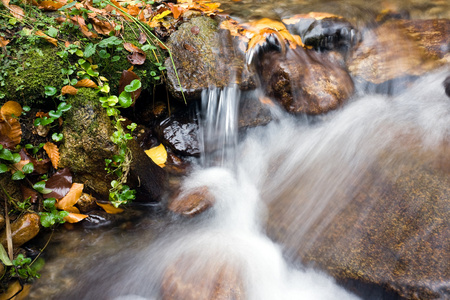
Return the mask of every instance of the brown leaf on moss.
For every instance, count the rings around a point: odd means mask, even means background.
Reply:
[[[0,37],[0,47],[4,47],[11,42],[9,41],[11,40],[4,39],[1,35]]]
[[[79,81],[78,81],[75,87],[83,87],[92,88],[96,88],[98,87],[96,83],[90,79],[84,79]]]
[[[58,171],[50,177],[47,181],[45,185],[46,188],[51,190],[52,192],[43,195],[44,198],[52,198],[60,199],[64,197],[69,191],[72,185],[72,174],[68,168],[65,168]]]
[[[84,35],[89,38],[97,38],[98,36],[98,35],[90,31],[86,25],[85,21],[83,18],[83,17],[76,15],[78,16],[72,16],[70,19],[74,24],[79,26],[81,31],[83,34]]]
[[[14,150],[16,145],[16,143],[7,136],[0,133],[0,145],[1,145],[5,148],[9,149],[10,150]],[[0,132],[1,130],[1,121],[0,123]]]
[[[141,11],[141,9],[136,5],[129,5],[128,7],[127,5],[128,12],[131,16],[135,17],[139,15]]]
[[[67,85],[63,87],[62,86],[61,93],[63,95],[67,94],[72,95],[76,95],[78,91],[79,90],[74,87],[69,85]]]
[[[137,52],[133,52],[132,54],[127,56],[127,59],[131,64],[136,65],[140,65],[144,64],[144,63],[146,59],[146,54],[144,53]]]
[[[64,3],[60,2],[50,1],[40,1],[39,4],[38,8],[43,10],[46,11],[56,11],[63,6],[64,6]]]
[[[115,24],[116,23],[105,21],[103,21],[96,18],[91,18],[92,24],[96,32],[103,35],[108,35],[114,30]]]
[[[59,162],[60,158],[59,150],[57,146],[51,142],[47,142],[43,147],[50,159],[54,168],[57,169],[58,167]]]
[[[67,194],[61,199],[57,202],[55,206],[59,209],[64,210],[68,209],[76,204],[82,193],[84,186],[83,184],[77,183],[73,183],[72,186]]]
[[[129,52],[131,53],[136,52],[143,51],[140,48],[131,43],[123,43],[124,48]]]
[[[8,120],[15,117],[19,117],[22,113],[23,110],[21,105],[18,102],[14,101],[6,101],[0,109],[0,120]]]
[[[14,147],[19,144],[22,136],[22,132],[20,124],[18,120],[13,118],[8,119],[10,120],[5,120],[0,122],[0,135],[6,136],[7,137],[13,142],[14,146]]]
[[[138,41],[140,44],[144,44],[147,40],[147,39],[146,35],[142,32],[140,32],[139,36]]]
[[[12,15],[16,18],[20,20],[22,20],[24,18],[25,14],[22,8],[16,5],[10,5],[9,8]]]
[[[101,207],[109,214],[116,214],[120,213],[124,211],[125,210],[121,208],[117,208],[115,207],[110,203],[103,203],[96,201],[96,204]]]
[[[42,31],[39,30],[35,32],[36,35],[41,37],[48,41],[50,43],[54,45],[54,46],[58,46],[57,41],[56,39],[49,36],[42,32]]]

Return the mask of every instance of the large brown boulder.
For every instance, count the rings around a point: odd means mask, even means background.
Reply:
[[[269,204],[268,232],[270,236],[284,245],[286,254],[290,259],[323,269],[342,282],[355,281],[385,287],[409,299],[443,299],[449,296],[450,288],[450,250],[450,176],[448,146],[443,146],[438,154],[429,152],[421,153],[402,152],[395,156],[388,154],[382,155],[379,162],[351,180],[344,181],[347,185],[339,187],[325,205],[320,199],[313,203],[306,197],[311,197],[307,187],[300,187],[294,192],[286,192]]]
[[[265,84],[267,93],[281,103],[286,110],[293,113],[322,114],[337,108],[353,94],[354,87],[353,82],[346,70],[327,55],[298,47],[297,49],[287,49],[286,53],[276,53],[270,52],[265,55],[261,61],[261,73],[262,80]]]

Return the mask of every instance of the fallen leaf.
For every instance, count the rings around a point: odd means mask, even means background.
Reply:
[[[161,20],[166,16],[172,13],[171,10],[166,10],[156,15],[152,18],[152,21],[157,21]]]
[[[174,18],[174,19],[178,19],[185,10],[185,9],[179,6],[169,2],[169,3],[166,4],[169,6]]]
[[[4,47],[11,42],[9,41],[11,40],[4,39],[1,35],[0,37],[0,47]]]
[[[142,32],[140,32],[139,36],[138,41],[140,44],[144,44],[147,40],[147,39],[146,35]]]
[[[88,217],[88,215],[81,214],[75,213],[69,213],[69,215],[64,218],[65,221],[69,223],[76,223]]]
[[[136,5],[129,5],[128,7],[127,5],[128,12],[131,16],[135,17],[138,16],[141,11],[141,9]]]
[[[78,208],[74,206],[70,206],[72,207],[68,207],[64,210],[70,213],[72,213],[79,214],[80,212]]]
[[[74,87],[69,85],[67,85],[63,87],[62,86],[61,93],[63,95],[67,94],[72,95],[76,95],[78,91],[79,90]]]
[[[13,173],[13,174],[17,171],[22,171],[23,167],[27,164],[30,163],[30,160],[22,160],[17,163],[13,164],[13,168],[11,169],[11,173]]]
[[[101,207],[109,214],[116,214],[120,213],[124,211],[125,210],[121,208],[117,208],[115,207],[110,203],[103,203],[96,201],[96,204]]]
[[[124,48],[129,52],[131,53],[136,52],[143,52],[140,48],[131,43],[123,43]]]
[[[1,145],[5,148],[9,149],[10,150],[14,150],[16,145],[17,145],[14,141],[9,138],[8,136],[1,134],[1,121],[0,123],[0,145]]]
[[[4,103],[0,110],[0,120],[8,120],[15,117],[20,117],[23,111],[22,107],[18,102],[14,101],[6,101],[8,102]]]
[[[136,65],[140,65],[144,64],[144,63],[146,59],[146,54],[144,53],[137,52],[133,52],[132,54],[127,56],[127,59],[131,64]]]
[[[38,199],[38,195],[37,191],[34,190],[27,187],[23,185],[21,185],[21,191],[23,200],[30,199],[31,204],[32,203],[36,203]]]
[[[60,157],[59,150],[57,146],[51,142],[47,142],[43,147],[44,151],[45,150],[49,157],[52,163],[52,165],[56,170],[58,167]]]
[[[80,197],[82,193],[84,186],[83,184],[77,183],[73,183],[72,186],[67,194],[55,204],[56,208],[63,210],[65,210],[75,205]]]
[[[57,41],[56,39],[49,36],[42,32],[42,31],[39,30],[35,32],[36,35],[41,37],[43,38],[55,46],[58,46]]]
[[[102,21],[96,18],[92,18],[91,21],[93,22],[92,24],[96,32],[100,34],[107,35],[108,35],[114,30],[115,24],[114,22]]]
[[[146,150],[145,149],[145,153],[151,158],[153,162],[162,168],[164,167],[167,160],[167,152],[163,144],[160,144],[159,146],[151,148],[152,149]]]
[[[18,120],[13,118],[8,119],[10,120],[5,120],[0,122],[0,135],[3,135],[7,137],[13,142],[15,146],[19,144],[22,136],[22,132],[20,124]]]
[[[56,11],[63,6],[64,6],[65,3],[52,1],[43,1],[39,2],[39,7],[37,8],[42,9],[45,11]]]
[[[90,79],[84,79],[79,81],[78,81],[75,87],[83,87],[92,88],[96,88],[98,87],[96,83]]]
[[[124,70],[119,81],[119,94],[121,94],[124,90],[125,86],[126,86],[131,83],[134,79],[140,80],[139,76],[134,72],[130,70]],[[141,94],[142,88],[139,88],[139,89],[131,93],[131,97],[134,101],[139,98],[140,94]]]
[[[58,171],[49,178],[45,184],[45,188],[51,190],[51,192],[42,196],[45,198],[53,198],[60,199],[64,197],[69,191],[72,185],[72,174],[68,168],[65,168]]]
[[[2,3],[5,7],[9,7],[9,4],[10,0],[2,0]]]
[[[194,53],[197,52],[195,48],[192,46],[186,43],[184,43],[183,46],[185,49],[189,51]]]
[[[10,5],[9,8],[11,12],[12,15],[16,18],[20,20],[22,20],[24,18],[25,14],[22,8],[16,5]]]

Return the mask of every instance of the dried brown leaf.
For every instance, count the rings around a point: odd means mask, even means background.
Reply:
[[[50,1],[42,1],[40,2],[39,3],[39,9],[43,9],[45,11],[56,11],[63,6],[64,6],[64,3],[60,2]]]
[[[91,20],[94,28],[97,33],[105,35],[108,35],[114,30],[115,24],[114,22],[102,21],[96,18],[92,18]]]
[[[1,35],[0,37],[0,47],[4,47],[11,42],[9,41],[11,40],[4,39]]]
[[[39,30],[35,32],[36,35],[41,37],[48,41],[50,43],[54,45],[54,46],[58,46],[57,41],[56,39],[49,36],[42,32],[42,31]]]
[[[117,208],[115,207],[110,203],[103,203],[96,201],[96,204],[101,207],[109,214],[116,214],[120,213],[124,211],[125,210],[121,208]]]
[[[10,0],[2,0],[2,4],[6,7],[9,7]]]
[[[147,40],[147,39],[146,35],[142,32],[140,32],[139,36],[138,41],[140,44],[144,44]]]
[[[60,157],[59,150],[57,146],[51,142],[47,142],[43,147],[50,159],[54,168],[57,169],[58,167]]]
[[[34,190],[27,187],[23,185],[21,185],[21,191],[23,199],[23,200],[30,199],[31,204],[32,203],[36,203],[38,199],[38,195],[37,191]]]
[[[82,193],[84,186],[83,184],[75,183],[73,183],[72,186],[67,194],[61,199],[57,202],[55,206],[59,209],[64,210],[68,209],[76,204]]]
[[[169,6],[174,18],[174,19],[178,19],[184,11],[186,11],[185,9],[177,5],[175,5],[171,3],[167,3],[168,7]]]
[[[83,87],[92,88],[96,88],[98,87],[96,83],[90,79],[84,79],[79,81],[78,81],[75,87]]]
[[[146,54],[144,53],[137,52],[133,52],[132,54],[127,56],[127,59],[131,64],[136,65],[140,65],[144,64],[144,63],[146,59]]]
[[[16,5],[10,5],[9,8],[11,12],[12,15],[16,18],[20,20],[22,20],[24,18],[25,14],[22,8]]]
[[[81,214],[75,213],[69,213],[69,215],[63,219],[69,223],[76,223],[88,217],[88,215]]]
[[[79,90],[74,87],[69,85],[67,85],[63,87],[62,86],[61,93],[63,95],[67,94],[72,95],[76,95],[78,91]]]
[[[51,176],[47,181],[45,187],[53,192],[47,194],[43,194],[44,198],[52,198],[60,199],[64,197],[69,191],[72,185],[72,175],[68,167],[60,170]]]
[[[140,48],[131,43],[123,43],[124,48],[129,52],[131,53],[136,52],[143,52]]]
[[[0,135],[6,136],[7,137],[13,142],[14,146],[18,145],[20,142],[22,136],[22,132],[20,124],[18,120],[13,118],[8,119],[10,120],[0,122]]]
[[[15,117],[19,117],[22,113],[23,110],[21,105],[18,102],[14,101],[6,101],[8,102],[4,103],[0,110],[0,120],[8,120]]]

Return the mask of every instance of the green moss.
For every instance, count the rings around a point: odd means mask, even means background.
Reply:
[[[2,61],[2,72],[4,79],[4,86],[0,87],[0,94],[5,94],[4,101],[13,100],[25,105],[41,106],[46,104],[49,100],[44,97],[44,86],[53,86],[59,89],[63,86],[63,77],[60,71],[66,65],[56,53],[59,49],[51,45],[44,44],[40,47],[32,48],[20,54],[16,59],[19,60],[19,63],[9,63],[12,58],[4,57]]]

